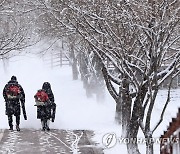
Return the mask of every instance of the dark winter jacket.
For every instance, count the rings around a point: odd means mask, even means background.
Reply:
[[[44,83],[42,88],[48,95],[49,100],[45,102],[45,105],[43,106],[38,106],[37,109],[37,118],[40,119],[48,119],[52,118],[52,120],[53,122],[55,118],[56,104],[54,102],[54,96],[52,91],[51,88],[50,84],[48,82],[48,84],[44,86]]]
[[[3,96],[5,100],[6,104],[6,115],[13,115],[13,113],[16,117],[16,115],[20,115],[21,114],[20,110],[21,112],[20,108],[21,105],[23,106],[24,106],[25,100],[25,94],[23,89],[19,83],[18,85],[18,82],[14,80],[10,80],[5,86],[3,90]],[[19,87],[20,91],[19,97],[15,99],[8,99],[7,94],[7,93],[9,86],[12,86],[10,85],[15,85]],[[20,106],[20,101],[21,103],[21,104]]]

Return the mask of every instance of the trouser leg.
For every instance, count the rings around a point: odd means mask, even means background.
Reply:
[[[13,124],[11,123],[13,123],[13,119],[12,115],[8,115],[8,120],[9,126],[10,128]]]
[[[49,127],[49,119],[41,119],[42,128],[43,130],[47,129],[49,131],[50,130]]]
[[[44,119],[44,126],[46,130],[47,128],[47,119]]]
[[[50,121],[51,120],[47,119],[47,127],[49,127]]]
[[[18,125],[19,127],[20,121],[20,115],[17,115],[16,118],[16,125]]]
[[[19,131],[20,131],[19,125],[20,123],[20,115],[16,115],[16,130]]]
[[[45,130],[46,128],[45,123],[45,119],[41,119],[42,130]]]
[[[47,119],[46,124],[46,129],[49,131],[50,130],[49,125],[50,121],[51,120]]]
[[[12,115],[8,115],[8,119],[9,127],[12,128],[13,126],[13,119]]]
[[[42,127],[44,127],[44,123],[43,119],[41,119],[41,123]]]

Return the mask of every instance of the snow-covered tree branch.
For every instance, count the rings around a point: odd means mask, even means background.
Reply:
[[[53,0],[48,3],[44,2],[42,3],[47,10],[47,13],[54,18],[54,24],[59,27],[59,33],[62,29],[64,34],[74,34],[78,40],[83,40],[82,47],[81,49],[89,49],[81,51],[84,55],[92,54],[98,59],[100,69],[102,72],[107,88],[114,99],[116,103],[116,110],[117,114],[116,118],[123,127],[123,135],[129,138],[136,138],[140,127],[142,126],[145,138],[152,138],[153,133],[161,122],[163,118],[163,114],[169,101],[169,96],[168,94],[166,104],[162,107],[162,113],[159,121],[155,128],[151,129],[151,123],[152,114],[158,93],[161,86],[166,82],[169,84],[169,92],[172,86],[172,79],[180,73],[180,40],[179,35],[180,23],[180,16],[179,1],[156,1],[152,0],[144,1],[110,1],[106,0],[90,1],[81,0],[69,1],[61,1],[57,3]],[[137,144],[128,144],[127,147],[129,153],[140,153]],[[146,143],[147,154],[153,154],[153,144]],[[87,63],[92,63],[91,58]],[[75,48],[79,47],[79,43],[76,47]]]

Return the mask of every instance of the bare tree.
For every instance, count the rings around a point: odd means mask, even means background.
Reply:
[[[98,60],[100,70],[101,70],[109,92],[116,102],[116,110],[117,114],[116,118],[123,127],[123,131],[122,135],[129,138],[136,138],[140,127],[143,132],[145,137],[149,141],[152,139],[154,132],[162,121],[163,119],[164,112],[170,99],[170,92],[172,81],[180,72],[179,65],[180,67],[180,39],[179,32],[180,26],[179,22],[180,18],[179,6],[180,2],[176,0],[168,1],[163,0],[159,1],[150,0],[148,1],[143,0],[139,1],[116,1],[104,0],[88,1],[84,0],[64,1],[62,0],[53,7],[44,2],[45,7],[67,34],[72,32],[86,42],[84,48],[84,49],[88,48]],[[162,108],[162,112],[159,120],[156,126],[151,126],[152,113],[160,87],[166,80],[169,84],[167,99]],[[137,143],[128,143],[127,145],[128,153],[131,154],[140,154]],[[146,154],[153,154],[153,142],[146,142]],[[110,71],[106,61],[110,62],[114,69]],[[83,50],[84,54],[89,54],[89,50]]]
[[[168,2],[166,1],[138,1],[134,1],[123,3],[117,3],[109,1],[100,1],[89,2],[81,1],[69,3],[67,7],[75,12],[71,19],[70,25],[75,28],[78,33],[86,40],[93,49],[94,54],[96,54],[100,60],[104,78],[109,92],[116,102],[117,104],[118,117],[121,121],[125,135],[129,138],[136,138],[140,126],[146,139],[148,140],[152,139],[153,132],[154,132],[162,120],[164,112],[170,98],[170,92],[172,80],[179,74],[180,57],[179,44],[179,2],[175,1]],[[161,114],[160,120],[155,128],[151,128],[151,120],[153,108],[156,102],[156,98],[161,85],[164,83],[167,78],[170,78],[169,83],[169,93]],[[116,70],[115,74],[110,73],[105,64],[105,56],[110,60]],[[127,145],[129,153],[140,153],[137,144],[130,143]],[[147,141],[146,148],[146,153],[148,154],[153,153],[153,143]],[[113,84],[117,84],[119,87],[118,89]],[[95,9],[98,7],[98,11]],[[132,86],[132,92],[130,89]]]
[[[0,28],[1,26],[0,35],[0,58],[2,59],[11,57],[16,55],[20,53],[24,48],[29,46],[37,42],[37,36],[33,31],[32,25],[34,24],[33,19],[29,16],[32,14],[29,14],[27,5],[26,4],[27,1],[2,0],[0,3]]]

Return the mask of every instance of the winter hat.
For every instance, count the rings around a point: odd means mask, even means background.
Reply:
[[[42,88],[43,89],[50,89],[51,87],[50,83],[48,82],[44,82]]]
[[[11,80],[16,81],[17,81],[17,80],[16,76],[12,76],[11,79]]]

